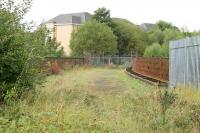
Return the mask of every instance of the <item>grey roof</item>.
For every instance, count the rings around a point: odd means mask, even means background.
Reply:
[[[49,23],[64,24],[70,23],[71,24],[81,24],[85,22],[91,18],[91,14],[90,14],[86,12],[80,12],[82,13],[77,13],[65,14],[61,14],[57,16],[54,18],[53,18],[46,22]]]
[[[140,25],[140,28],[145,31],[147,31],[154,27],[156,25],[154,24],[148,23],[144,23]]]

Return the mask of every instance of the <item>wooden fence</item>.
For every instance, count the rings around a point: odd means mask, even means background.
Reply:
[[[169,79],[169,63],[168,59],[156,58],[152,58],[136,57],[138,58],[134,58],[132,69],[132,71],[139,74],[150,78],[155,79],[162,82],[168,83]]]

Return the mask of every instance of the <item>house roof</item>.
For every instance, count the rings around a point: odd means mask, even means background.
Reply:
[[[86,12],[80,12],[82,13],[77,13],[65,14],[61,14],[47,21],[47,23],[51,23],[62,24],[68,24],[66,23],[75,24],[81,24],[85,22],[91,18],[91,14],[90,14]]]
[[[155,26],[155,24],[148,23],[144,23],[140,25],[140,28],[144,30],[145,31],[147,31]]]

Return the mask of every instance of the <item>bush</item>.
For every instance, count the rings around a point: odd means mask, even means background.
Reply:
[[[46,46],[46,54],[44,54],[48,57],[63,57],[64,55],[64,49],[61,45],[60,43],[57,43],[55,38],[51,39],[53,38],[48,37],[47,39]],[[47,30],[46,28],[45,30]]]
[[[146,48],[145,53],[144,51],[144,56],[147,57],[161,57],[162,55],[162,50],[161,46],[157,43],[154,43],[154,44]]]
[[[46,43],[47,31],[42,27],[33,32],[29,31],[30,28],[28,24],[22,24],[21,21],[24,15],[30,7],[30,2],[32,2],[28,0],[23,2],[17,5],[11,0],[6,0],[4,1],[0,1],[0,25],[1,23],[0,30],[0,102],[5,102],[5,101],[9,102],[17,98],[21,98],[22,94],[34,89],[36,83],[40,82],[41,76],[42,76],[40,66],[41,66],[41,62],[45,56],[48,52],[48,43]]]
[[[160,47],[162,48],[161,54],[162,52],[162,57],[167,58],[169,57],[169,45],[168,44],[164,44]]]
[[[76,31],[72,34],[72,37],[70,46],[72,50],[72,55],[75,56],[82,56],[86,54],[99,55],[111,55],[116,53],[117,49],[117,44],[116,37],[108,26],[104,24],[102,24],[94,20],[86,22],[84,25],[83,25]]]
[[[172,92],[167,91],[169,90],[165,90],[163,94],[160,90],[159,95],[159,96],[158,100],[161,106],[161,110],[163,118],[163,125],[165,125],[166,121],[166,111],[170,108],[177,98],[177,94],[176,94]]]
[[[138,26],[132,23],[127,20],[121,19],[114,19],[115,25],[114,33],[117,37],[118,45],[118,54],[121,55],[127,55],[131,53],[138,54],[138,55],[142,55],[143,54],[145,49],[147,45],[146,44],[147,38],[146,33],[141,30]]]
[[[169,45],[165,44],[164,43],[161,47],[161,45],[157,43],[153,43],[155,44],[149,46],[145,49],[144,56],[145,57],[155,57],[168,58],[169,56]]]

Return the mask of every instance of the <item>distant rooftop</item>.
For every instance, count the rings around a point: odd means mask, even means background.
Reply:
[[[91,18],[91,14],[90,14],[87,12],[80,12],[82,13],[77,13],[65,14],[61,14],[57,16],[56,17],[51,19],[48,21],[46,22],[49,23],[64,24],[82,24]]]
[[[154,27],[156,25],[154,24],[148,23],[144,23],[140,25],[140,28],[145,31],[147,31]]]

